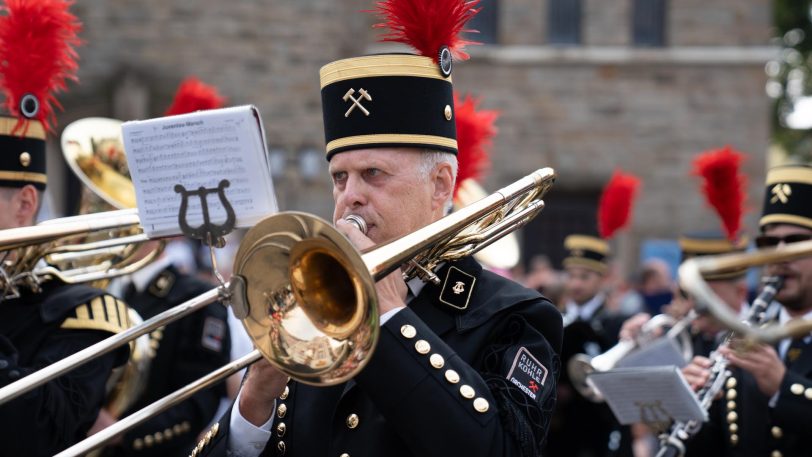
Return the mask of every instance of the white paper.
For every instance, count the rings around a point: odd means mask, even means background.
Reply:
[[[674,366],[659,366],[640,368],[621,368],[603,372],[595,372],[587,378],[602,394],[619,422],[624,425],[635,423],[667,423],[673,420],[686,421],[690,420],[707,421],[707,412],[701,406],[695,394],[690,388],[678,368]]]
[[[223,178],[231,183],[224,193],[236,213],[236,227],[250,227],[264,217],[278,211],[267,156],[265,136],[258,110],[250,105],[146,120],[125,122],[121,128],[130,171],[135,186],[141,224],[148,236],[181,235],[178,219],[182,196],[174,190],[178,183],[188,191],[201,187],[216,188]],[[226,220],[226,212],[216,193],[206,196],[211,222],[220,225]],[[200,197],[189,196],[186,221],[194,228],[203,222]]]
[[[672,365],[682,368],[686,363],[677,343],[674,339],[667,337],[662,337],[645,346],[630,353],[619,361],[615,366],[616,368]]]

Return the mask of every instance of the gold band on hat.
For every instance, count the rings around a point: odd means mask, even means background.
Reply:
[[[27,172],[9,171],[0,171],[0,180],[13,181],[34,182],[43,184],[47,184],[47,175],[42,173]]]
[[[563,262],[564,267],[583,267],[601,274],[606,274],[608,271],[608,264],[595,260],[587,258],[581,257],[566,257]]]
[[[792,224],[812,229],[812,218],[809,218],[792,214],[777,213],[773,213],[764,216],[760,219],[759,224],[762,228],[767,225],[772,224]]]
[[[457,149],[457,140],[440,136],[430,135],[408,134],[371,134],[369,135],[360,135],[340,138],[329,142],[326,147],[326,153],[328,154],[336,149],[348,146],[361,146],[371,144],[375,144],[396,143],[405,145],[409,144],[424,145],[433,145]]]
[[[43,124],[39,121],[34,119],[22,121],[25,123],[16,130],[14,130],[18,123],[18,118],[5,116],[0,116],[0,135],[11,136],[18,136],[24,138],[30,138],[42,140],[45,140],[45,130]]]
[[[743,236],[737,239],[734,243],[727,239],[715,238],[701,239],[703,238],[695,238],[688,236],[684,236],[679,238],[679,244],[682,251],[686,253],[721,254],[745,249],[749,241],[747,237]]]
[[[374,55],[351,58],[335,61],[323,66],[320,70],[320,89],[334,83],[344,80],[371,77],[402,76],[432,78],[452,82],[451,77],[444,77],[440,72],[438,64],[428,57],[413,55],[387,54],[383,55]]]
[[[570,235],[565,239],[564,246],[567,250],[580,249],[584,249],[596,252],[605,256],[609,255],[609,244],[604,240],[595,237],[583,235]]]
[[[782,166],[771,169],[767,172],[766,185],[769,186],[773,184],[790,182],[803,183],[812,185],[812,167],[798,166]]]

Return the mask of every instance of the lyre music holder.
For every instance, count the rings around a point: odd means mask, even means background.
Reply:
[[[222,179],[216,188],[206,188],[202,186],[195,190],[188,190],[181,184],[175,185],[174,190],[181,195],[181,202],[178,219],[181,230],[185,236],[200,240],[208,246],[222,248],[225,244],[224,236],[233,230],[236,220],[235,212],[225,195],[225,190],[231,183],[226,179]],[[207,194],[217,193],[218,197],[226,212],[226,220],[221,224],[215,224],[211,222],[207,199]],[[201,203],[203,221],[201,225],[193,227],[187,222],[188,200],[190,196],[198,196]]]

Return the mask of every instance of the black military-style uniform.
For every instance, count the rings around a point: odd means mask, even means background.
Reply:
[[[559,398],[550,431],[550,435],[544,455],[553,457],[582,456],[594,457],[631,455],[631,437],[628,427],[621,427],[606,403],[595,403],[581,396],[573,386],[566,368],[569,361],[576,354],[598,355],[617,344],[620,329],[627,316],[609,313],[602,304],[588,321],[577,320],[569,323],[565,326],[563,334],[562,359],[563,368],[559,385]]]
[[[438,287],[427,283],[418,296],[383,325],[378,345],[369,363],[352,382],[334,387],[313,387],[292,381],[278,401],[271,439],[261,455],[319,456],[348,455],[355,457],[378,456],[538,456],[548,429],[560,366],[561,316],[551,304],[537,293],[482,269],[473,259],[467,258],[444,266],[437,275],[445,281]],[[193,451],[192,455],[226,455],[230,410]]]
[[[754,378],[748,373],[740,369],[733,369],[731,378],[727,380],[722,398],[713,403],[710,413],[710,418],[693,440],[688,443],[687,457],[706,456],[756,456],[789,457],[809,456],[812,451],[812,437],[809,426],[812,421],[812,343],[808,339],[799,343],[797,357],[790,365],[780,387],[778,400],[772,409],[769,404],[770,399],[759,390]]]
[[[181,388],[229,362],[230,358],[230,337],[228,329],[226,308],[218,301],[193,314],[152,332],[149,338],[154,357],[150,364],[148,381],[144,391],[134,405],[124,415],[128,415]],[[107,449],[107,455],[150,455],[161,456],[186,455],[197,439],[197,435],[212,419],[217,409],[221,397],[225,395],[225,387],[221,384],[216,387],[202,391],[180,404],[128,431],[125,435],[121,445]],[[170,265],[154,277],[143,292],[125,294],[128,303],[146,320],[170,308],[211,289],[212,285],[195,277],[181,273]]]
[[[66,285],[53,280],[44,284],[41,293],[22,292],[21,298],[4,300],[0,305],[0,386],[5,386],[129,327],[126,304],[99,290],[81,285]],[[105,399],[107,383],[113,368],[126,362],[130,349],[127,346],[97,358],[36,389],[0,407],[0,455],[17,456],[47,456],[52,455],[85,438],[96,419]]]

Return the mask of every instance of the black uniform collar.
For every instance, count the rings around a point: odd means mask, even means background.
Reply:
[[[480,264],[470,256],[459,260],[447,263],[436,273],[441,282],[438,286],[428,282],[417,298],[408,305],[439,335],[453,327],[460,333],[480,326],[493,316],[506,308],[531,299],[539,299],[539,294],[529,294],[527,289],[510,280],[492,281],[494,274],[483,270]],[[480,289],[486,289],[488,293],[475,293]],[[459,293],[454,292],[455,285]],[[461,286],[456,283],[462,282]]]

